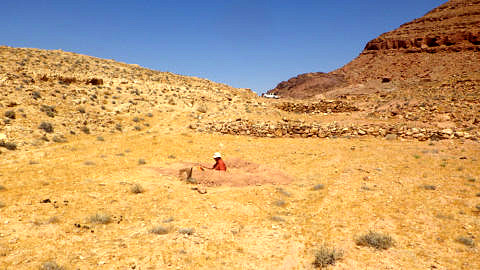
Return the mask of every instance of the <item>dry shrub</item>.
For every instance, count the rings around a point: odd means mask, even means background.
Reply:
[[[155,234],[161,235],[168,234],[170,232],[170,228],[165,227],[160,225],[154,227],[148,232]]]
[[[103,83],[103,79],[95,78],[90,78],[92,79],[88,79],[86,80],[86,84],[97,85],[103,85],[104,81]]]
[[[271,219],[272,221],[279,222],[284,222],[287,221],[283,218],[279,216],[272,216]]]
[[[58,81],[60,81],[58,82],[62,84],[66,84],[68,85],[72,83],[76,83],[77,81],[77,79],[73,77],[67,77],[59,76]]]
[[[330,265],[334,265],[336,261],[340,260],[343,256],[343,252],[342,250],[338,250],[334,248],[330,248],[326,246],[322,246],[315,254],[315,260],[313,264],[313,265],[318,268],[324,268]]]
[[[475,243],[473,238],[469,237],[462,236],[460,237],[459,237],[455,240],[458,242],[472,248],[475,247]]]
[[[16,117],[16,115],[14,111],[12,110],[8,110],[10,111],[6,111],[4,114],[4,116],[11,119],[15,119]]]
[[[54,106],[42,105],[41,106],[40,111],[45,112],[47,116],[51,117],[53,118],[57,112]]]
[[[288,204],[283,200],[278,200],[274,202],[275,205],[279,207],[284,207]]]
[[[50,123],[46,122],[42,122],[39,126],[39,129],[41,129],[48,133],[53,133],[53,125]]]
[[[181,228],[180,230],[179,228],[179,233],[189,235],[191,235],[196,231],[192,228]]]
[[[0,142],[0,147],[3,147],[9,150],[15,150],[17,149],[17,145],[15,143],[11,142],[2,142],[4,141]]]
[[[436,186],[430,185],[424,185],[423,188],[427,190],[436,190]]]
[[[366,234],[362,235],[355,240],[356,244],[362,246],[366,246],[373,247],[379,250],[385,250],[393,246],[394,242],[394,241],[390,235],[384,234],[371,231]]]
[[[42,270],[63,270],[66,269],[62,266],[59,266],[56,262],[52,261],[48,261],[43,263],[42,264],[39,269]]]
[[[207,106],[205,105],[207,104],[202,103],[198,105],[196,110],[201,113],[206,113],[208,110]]]
[[[100,224],[107,224],[111,222],[112,220],[110,216],[110,215],[102,213],[98,213],[90,217],[90,221],[91,223]]]
[[[131,190],[132,193],[137,194],[142,193],[144,192],[144,188],[139,184],[137,183],[133,185],[130,190]]]

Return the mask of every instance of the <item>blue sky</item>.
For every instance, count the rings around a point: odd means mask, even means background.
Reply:
[[[430,10],[447,1],[443,0],[406,0],[400,1],[378,0],[299,0],[295,1],[273,0],[215,0],[115,1],[66,0],[60,1],[8,1],[2,1],[0,21],[0,45],[49,49],[58,49],[140,65],[152,69],[205,78],[237,87],[251,88],[260,93],[275,87],[279,82],[302,73],[319,71],[328,72],[344,65],[357,56],[368,41],[411,20],[422,16]]]

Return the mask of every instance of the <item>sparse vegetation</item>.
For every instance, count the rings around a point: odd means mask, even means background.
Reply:
[[[41,111],[46,113],[46,115],[53,118],[57,112],[54,106],[42,105],[40,109]]]
[[[11,110],[7,111],[4,113],[4,116],[10,119],[15,119],[16,117],[15,111]]]
[[[138,162],[139,165],[145,165],[146,163],[147,162],[143,159],[139,159]]]
[[[10,142],[0,142],[0,147],[3,147],[9,150],[16,150],[17,148],[17,147],[16,143]]]
[[[91,216],[89,220],[90,220],[91,223],[100,224],[107,224],[111,222],[112,220],[110,215],[103,213],[98,213],[96,214]]]
[[[80,130],[84,133],[86,134],[90,134],[90,129],[86,126],[82,126]]]
[[[91,161],[86,161],[85,160],[84,165],[88,166],[92,166],[96,165],[95,162]]]
[[[436,186],[432,185],[424,185],[423,188],[427,190],[436,190]]]
[[[54,129],[52,124],[47,122],[43,122],[39,125],[39,129],[41,129],[48,133],[53,133]]]
[[[291,193],[282,188],[277,188],[277,191],[281,194],[287,197],[290,197],[291,195]]]
[[[32,94],[32,98],[36,100],[41,98],[41,96],[40,92],[36,91],[33,91]]]
[[[52,141],[56,142],[57,143],[63,143],[67,142],[67,140],[65,136],[61,135],[56,135],[52,137]]]
[[[393,246],[394,245],[394,241],[392,237],[386,234],[379,233],[371,231],[355,239],[356,244],[360,246],[366,246],[375,248],[379,250],[385,250]]]
[[[279,216],[272,216],[271,219],[272,221],[279,222],[284,222],[287,221],[283,218]]]
[[[154,227],[148,232],[155,234],[161,235],[168,234],[170,232],[170,228],[165,227],[160,225]]]
[[[182,228],[177,231],[181,234],[190,235],[194,234],[195,230],[192,228]]]
[[[322,184],[318,184],[316,185],[311,189],[315,190],[315,191],[324,189],[324,185]]]
[[[0,208],[2,208],[6,206],[3,202],[0,201]]]
[[[130,190],[131,190],[132,193],[137,194],[142,193],[144,192],[144,188],[139,184],[137,183],[133,185],[132,185]]]
[[[203,103],[202,103],[198,105],[196,110],[201,113],[206,113],[208,110],[207,106]]]
[[[279,207],[284,207],[288,204],[283,200],[278,200],[274,202],[275,205]]]
[[[315,254],[315,260],[313,264],[316,268],[325,268],[330,265],[334,265],[335,263],[343,257],[343,251],[328,247],[329,246],[322,246]]]
[[[6,188],[2,185],[0,185],[0,191],[6,190]]]
[[[471,248],[475,247],[475,243],[473,238],[464,236],[461,236],[457,238],[456,241]]]
[[[49,224],[55,224],[59,222],[60,220],[58,217],[54,216],[50,218],[47,220],[48,225]]]
[[[43,263],[42,264],[39,269],[42,270],[63,270],[66,269],[62,266],[59,266],[56,262],[52,261],[48,261]]]

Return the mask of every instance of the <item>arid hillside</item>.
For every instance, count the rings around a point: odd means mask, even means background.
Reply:
[[[141,130],[151,124],[152,117],[163,113],[168,116],[173,111],[195,114],[200,114],[204,117],[221,113],[226,108],[238,112],[245,108],[237,108],[238,101],[257,97],[254,93],[246,89],[237,89],[203,79],[177,75],[171,73],[154,71],[134,65],[61,51],[53,51],[34,49],[14,48],[3,46],[0,50],[0,111],[2,119],[0,123],[1,141],[11,143],[10,147],[25,148],[51,142],[65,142],[69,137],[81,134],[97,135],[132,130]],[[168,117],[163,123],[169,123]]]
[[[453,79],[463,83],[467,82],[478,90],[480,86],[480,0],[452,0],[436,8],[420,18],[404,24],[397,29],[381,35],[367,44],[361,54],[355,59],[343,67],[328,74],[323,74],[319,77],[317,73],[305,74],[282,83],[268,92],[277,94],[285,97],[304,98],[314,97],[319,94],[350,93],[354,94],[363,93],[388,92],[391,88],[387,86],[393,84],[403,89],[412,89],[425,86],[431,87],[432,82],[439,87],[446,87]],[[344,80],[337,80],[340,76]]]

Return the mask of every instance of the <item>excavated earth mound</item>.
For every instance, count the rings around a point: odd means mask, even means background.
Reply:
[[[281,171],[270,167],[266,165],[258,164],[237,158],[233,158],[225,161],[227,165],[227,172],[220,171],[206,170],[198,169],[201,164],[185,162],[171,164],[166,168],[151,168],[162,175],[171,176],[178,176],[180,179],[187,180],[192,183],[208,186],[232,186],[236,187],[269,184],[287,184],[292,182],[295,180]],[[180,172],[179,170],[193,168],[192,177],[194,179],[186,179],[186,175]]]

